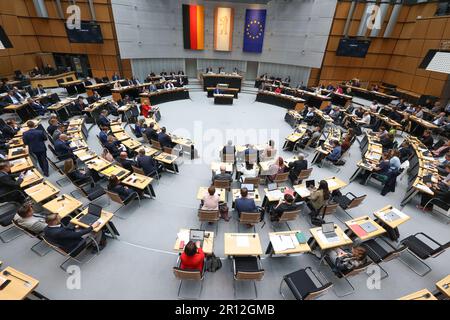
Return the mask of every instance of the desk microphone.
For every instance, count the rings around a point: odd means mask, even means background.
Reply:
[[[416,297],[410,300],[419,300],[423,298],[427,299],[431,297],[431,294],[430,293],[426,293],[418,297]]]

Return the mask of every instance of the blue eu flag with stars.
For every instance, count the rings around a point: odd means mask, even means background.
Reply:
[[[246,9],[246,14],[244,30],[244,38],[243,51],[245,52],[262,53],[264,35],[266,15],[266,9]]]

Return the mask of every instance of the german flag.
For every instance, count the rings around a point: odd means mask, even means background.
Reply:
[[[192,5],[182,4],[183,20],[183,32],[184,48],[194,50],[204,50],[204,6],[198,5]]]

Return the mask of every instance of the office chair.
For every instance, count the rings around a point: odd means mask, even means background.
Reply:
[[[233,276],[234,280],[233,284],[234,290],[234,298],[237,299],[237,283],[241,281],[251,281],[253,284],[255,292],[255,299],[259,298],[258,297],[257,292],[256,281],[261,281],[264,276],[264,270],[262,267],[260,257],[250,256],[237,256],[233,258]]]
[[[286,296],[283,292],[283,283],[287,286],[296,300],[312,300],[317,298],[326,293],[333,285],[333,284],[326,279],[320,279],[316,272],[309,267],[296,271],[284,276],[280,284],[279,292],[282,297],[286,300]],[[324,278],[323,274],[319,274]],[[316,284],[317,282],[319,286]]]
[[[172,268],[174,275],[180,282],[178,289],[177,297],[180,299],[199,299],[201,295],[203,287],[203,282],[206,271],[206,258],[203,263],[203,270],[197,270],[181,269],[181,255],[179,255],[177,261],[176,266]],[[200,286],[198,294],[194,297],[181,297],[181,293],[183,281],[200,282]]]

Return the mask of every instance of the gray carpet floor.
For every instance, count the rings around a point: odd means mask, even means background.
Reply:
[[[41,258],[29,250],[36,241],[25,235],[9,243],[0,243],[0,259],[4,266],[12,266],[40,280],[38,291],[51,299],[177,299],[178,282],[172,273],[178,255],[172,250],[179,228],[198,228],[196,193],[199,186],[209,186],[211,177],[210,162],[218,159],[219,148],[231,137],[237,144],[248,143],[266,143],[269,138],[274,139],[278,150],[282,146],[284,139],[293,129],[283,120],[286,109],[257,102],[254,95],[241,94],[232,106],[218,106],[202,92],[191,92],[191,99],[167,103],[160,105],[162,115],[161,124],[167,127],[168,131],[193,138],[199,151],[200,158],[192,161],[185,157],[178,175],[164,174],[159,184],[154,183],[157,199],[143,200],[140,207],[135,203],[121,212],[129,217],[125,220],[113,219],[121,235],[118,240],[109,240],[106,248],[93,260],[81,268],[81,288],[68,290],[67,282],[70,276],[58,267],[64,258],[53,251]],[[426,262],[434,269],[424,277],[419,277],[397,259],[383,264],[384,269],[389,273],[389,277],[381,282],[379,288],[371,289],[369,274],[360,274],[349,279],[356,290],[344,299],[394,299],[423,288],[434,289],[434,283],[448,274],[450,269],[450,256],[448,252]],[[224,255],[224,232],[237,232],[237,221],[233,219],[229,222],[219,221],[219,231],[214,242],[214,253],[223,259],[223,268],[215,273],[209,273],[205,277],[201,299],[234,299],[233,278],[229,261]],[[257,284],[258,299],[281,299],[278,289],[283,275],[308,266],[318,269],[318,260],[308,254],[299,256],[272,258],[264,256],[262,262],[265,273],[264,279]],[[402,210],[413,218],[400,227],[401,238],[417,232],[425,232],[444,244],[450,239],[449,227],[439,218],[414,208],[419,199],[415,199]],[[343,191],[369,195],[361,206],[351,211],[352,216],[371,215],[376,210],[390,204],[398,207],[406,189],[406,177],[398,183],[396,192],[381,197],[379,187],[372,185],[363,186],[356,182],[350,184]],[[312,177],[317,180],[337,175],[346,182],[356,168],[356,163],[361,157],[358,142],[352,146],[346,165],[337,174],[329,168],[314,167]],[[319,267],[321,271],[334,283],[337,291],[342,292],[348,289],[342,281],[330,276],[329,268]],[[96,135],[99,130],[95,127],[90,130],[88,141],[91,148],[99,153],[101,149]],[[253,286],[243,284],[238,287],[238,297],[245,298],[254,296]],[[263,249],[268,245],[269,222],[263,229],[258,227]],[[309,226],[306,219],[302,217],[290,225],[292,229],[308,230]],[[183,288],[183,295],[195,295],[198,286],[188,285]],[[330,291],[320,299],[338,299],[334,291]],[[70,184],[60,188],[64,194],[74,189]],[[53,171],[49,179],[53,182],[61,177]],[[281,151],[280,155],[288,159],[293,154]],[[328,217],[333,221],[343,226],[335,217]],[[312,152],[307,160],[312,159]]]

